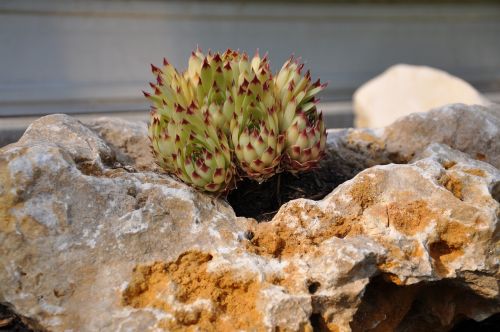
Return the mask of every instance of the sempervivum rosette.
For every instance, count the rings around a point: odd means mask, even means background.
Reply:
[[[231,90],[231,96],[234,101],[234,110],[230,125],[233,146],[239,166],[243,171],[243,175],[260,182],[279,172],[284,142],[284,135],[280,134],[279,129],[278,118],[275,107],[275,100],[271,89],[272,77],[266,57],[261,59],[257,53],[250,62],[245,54],[233,67],[234,84]]]
[[[155,94],[144,93],[152,101],[151,122],[149,126],[149,134],[152,144],[152,148],[158,164],[168,172],[176,176],[186,183],[204,191],[215,192],[224,192],[234,187],[234,167],[232,163],[229,145],[226,135],[214,124],[211,117],[205,116],[198,106],[196,98],[196,88],[184,76],[180,74],[165,60],[163,68],[152,67],[157,79],[157,84],[151,84]]]
[[[287,170],[294,172],[307,170],[317,165],[320,160],[323,156],[326,142],[326,131],[321,113],[311,112],[301,112],[299,111],[286,131],[286,150]]]
[[[223,192],[231,189],[234,184],[234,168],[232,164],[228,140],[226,136],[211,123],[209,118],[202,119],[200,115],[195,112],[194,103],[193,106],[183,109],[180,107],[175,111],[179,121],[182,125],[182,130],[177,132],[174,144],[177,152],[174,158],[177,165],[176,175],[185,182],[191,184],[196,187],[211,192]]]
[[[261,58],[258,53],[251,59],[245,53],[229,50],[223,53],[209,53],[205,55],[198,49],[190,56],[187,70],[180,73],[165,60],[161,68],[151,66],[157,82],[150,84],[154,92],[145,94],[152,103],[149,131],[153,152],[159,165],[167,172],[176,176],[187,184],[204,191],[223,193],[232,189],[240,176],[261,182],[285,169],[294,172],[307,170],[316,165],[322,156],[325,145],[326,134],[321,114],[317,112],[315,95],[325,87],[318,82],[312,84],[310,74],[301,75],[302,65],[292,59],[287,62],[276,76],[272,75],[267,57]]]
[[[276,114],[272,108],[262,113],[261,117],[253,115],[244,120],[243,116],[241,121],[234,120],[238,125],[234,126],[232,133],[232,140],[239,165],[248,177],[261,182],[282,170],[279,169],[282,156],[282,152],[284,145],[284,135],[279,134]]]
[[[321,84],[319,80],[312,84],[310,72],[308,70],[305,75],[300,75],[304,65],[292,57],[283,66],[280,71],[274,79],[274,85],[275,93],[279,107],[280,131],[285,134],[285,168],[292,172],[304,171],[316,166],[323,156],[326,142],[326,131],[321,113],[317,112],[316,105],[318,101],[315,96],[319,92],[325,88],[327,84]]]

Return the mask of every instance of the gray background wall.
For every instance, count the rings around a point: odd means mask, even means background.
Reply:
[[[141,93],[150,79],[149,63],[160,63],[163,56],[167,56],[175,65],[183,68],[192,49],[198,44],[205,49],[223,50],[228,47],[252,51],[258,48],[269,53],[275,69],[292,53],[302,56],[315,76],[331,83],[323,96],[326,101],[349,100],[354,89],[392,64],[401,63],[423,64],[441,68],[465,79],[484,91],[500,91],[500,6],[493,3],[484,5],[421,4],[401,5],[352,5],[295,1],[289,4],[273,2],[248,3],[241,1],[224,3],[123,0],[106,1],[50,0],[0,0],[0,116],[13,116],[59,112],[70,113],[143,110],[147,107]]]

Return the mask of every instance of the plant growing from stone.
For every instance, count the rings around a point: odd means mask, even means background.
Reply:
[[[153,153],[158,164],[167,172],[174,175],[184,182],[198,189],[219,194],[226,193],[235,187],[237,181],[245,176],[260,183],[283,171],[295,173],[309,170],[317,165],[324,154],[326,132],[321,113],[316,108],[317,101],[316,94],[327,86],[319,81],[312,82],[310,72],[302,73],[304,65],[293,57],[286,61],[279,72],[272,74],[267,56],[262,57],[257,53],[250,60],[247,54],[228,49],[225,53],[204,54],[198,49],[191,54],[186,72],[178,72],[166,59],[161,67],[151,66],[156,82],[151,83],[152,93],[143,93],[152,103],[149,130]]]

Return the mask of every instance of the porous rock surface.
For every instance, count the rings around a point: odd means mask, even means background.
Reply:
[[[389,125],[400,117],[416,112],[422,112],[451,103],[459,103],[484,105],[489,102],[467,82],[444,71],[432,67],[403,64],[399,64],[390,67],[381,74],[367,82],[357,89],[353,96],[353,103],[355,115],[355,127],[383,127]]]
[[[149,155],[145,126],[102,118],[85,125],[66,115],[53,115],[39,119],[30,126],[20,141],[0,149],[0,302],[9,304],[17,314],[28,318],[32,328],[50,331],[199,331],[394,331],[447,330],[466,317],[480,321],[500,311],[499,287],[500,245],[500,174],[499,170],[500,120],[495,110],[457,105],[423,114],[410,116],[382,130],[336,130],[329,133],[327,157],[321,167],[332,167],[355,176],[319,201],[300,199],[285,203],[272,221],[259,223],[254,220],[236,216],[227,202],[195,191],[158,171]],[[456,123],[469,116],[467,124]]]

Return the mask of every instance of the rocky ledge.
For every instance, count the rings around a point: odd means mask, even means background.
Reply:
[[[0,328],[15,324],[39,331],[148,331],[159,330],[228,331],[241,330],[264,331],[448,331],[465,319],[481,321],[500,313],[499,279],[500,251],[500,113],[490,108],[457,104],[419,114],[412,114],[381,130],[351,129],[330,131],[327,157],[317,172],[338,173],[347,179],[321,200],[296,199],[283,204],[272,220],[258,223],[255,219],[237,216],[227,201],[199,193],[157,170],[150,155],[145,125],[102,118],[86,125],[66,115],[48,115],[31,124],[19,142],[0,148],[0,314],[11,313],[10,317],[0,319]]]

